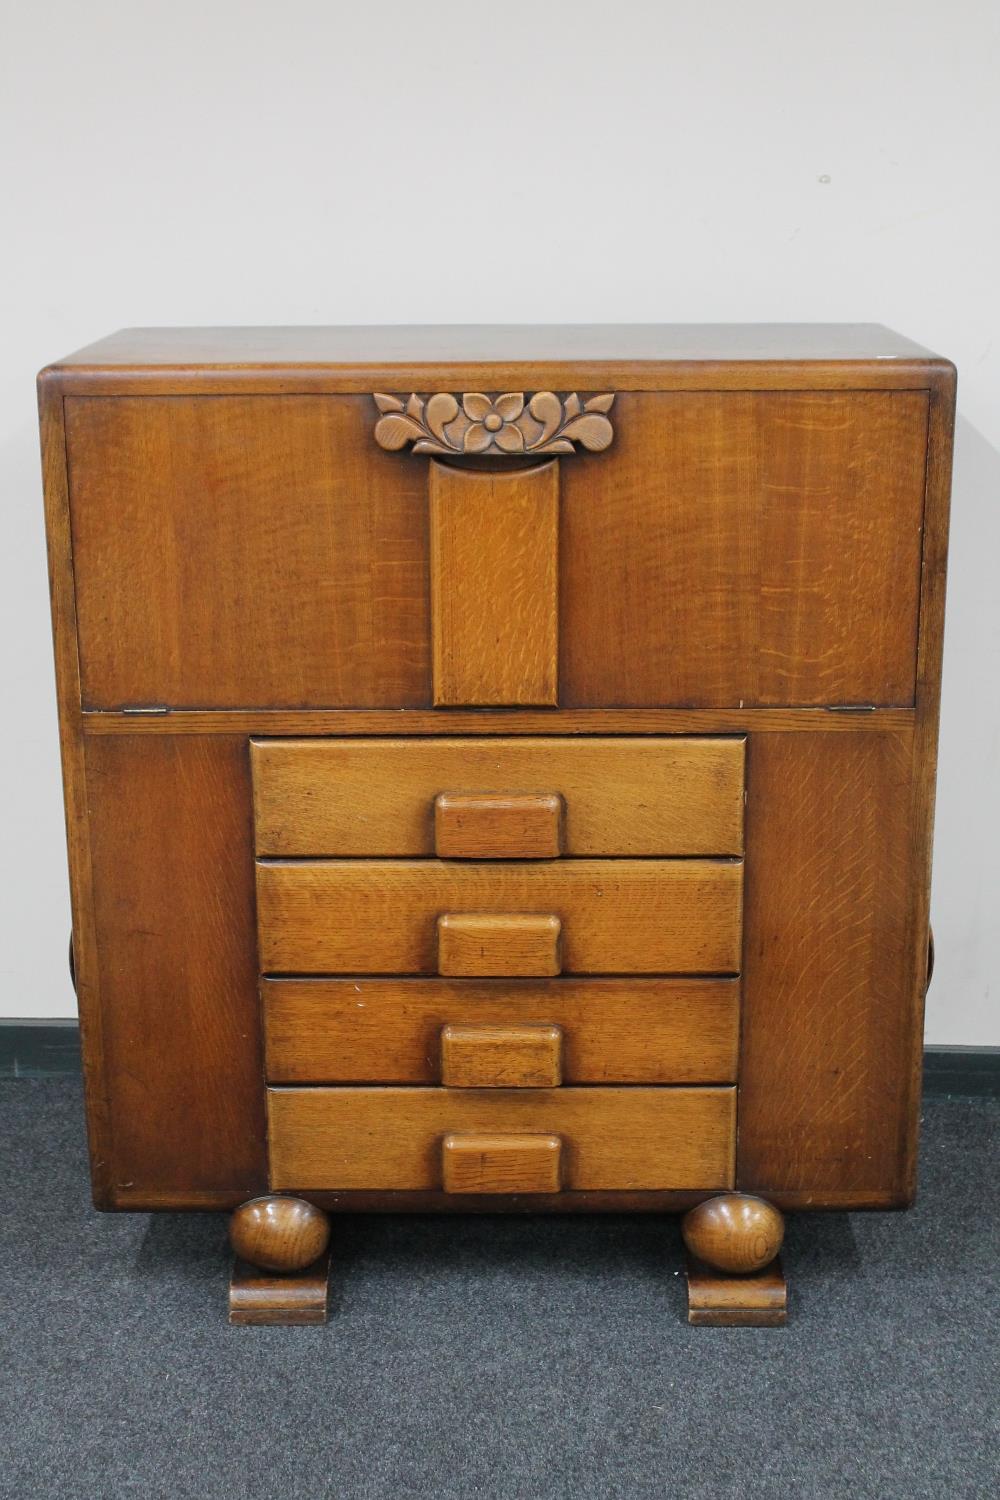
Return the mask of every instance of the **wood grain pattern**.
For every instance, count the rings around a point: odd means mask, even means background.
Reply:
[[[197,711],[171,709],[142,712],[86,710],[81,717],[82,732],[89,736],[238,733],[259,736],[376,736],[388,734],[418,738],[454,734],[483,736],[546,735],[557,737],[612,735],[745,735],[750,732],[821,733],[851,733],[859,730],[904,731],[912,728],[917,718],[914,708],[746,708],[738,709],[617,708],[613,709],[508,710],[219,710]]]
[[[729,979],[630,979],[489,980],[359,979],[264,980],[261,985],[268,1079],[277,1083],[392,1083],[435,1084],[440,1081],[438,1037],[448,1024],[477,1026],[552,1025],[561,1030],[563,1080],[568,1083],[728,1083],[736,1080],[739,1035],[739,981]]]
[[[93,895],[107,1090],[113,1135],[113,1157],[106,1198],[107,1205],[200,1206],[199,1194],[234,1190],[246,1199],[265,1188],[262,1064],[254,942],[253,869],[249,774],[246,741],[220,738],[88,741],[86,763],[94,878]]]
[[[423,705],[429,701],[426,502],[424,465],[384,454],[369,441],[367,403],[347,398],[255,397],[206,400],[178,397],[67,400],[74,553],[84,702],[88,705],[157,704],[231,706]]]
[[[330,1253],[328,1249],[312,1266],[291,1276],[265,1272],[237,1258],[232,1273],[229,1295],[229,1322],[233,1325],[266,1326],[313,1326],[326,1324],[327,1311]]]
[[[736,855],[743,850],[744,786],[744,741],[740,738],[614,738],[602,735],[583,741],[548,735],[530,739],[461,737],[414,742],[402,739],[257,741],[251,746],[257,847],[260,855],[431,855],[436,849],[430,811],[437,794],[560,794],[565,805],[565,851],[572,855]]]
[[[532,393],[516,392],[490,394],[437,392],[425,398],[415,391],[406,396],[375,392],[374,401],[380,416],[374,427],[374,439],[386,450],[399,451],[411,443],[416,454],[458,455],[496,458],[573,453],[577,444],[588,451],[603,451],[613,442],[613,426],[607,414],[615,401],[613,392],[580,397],[575,391],[561,397],[550,391]]]
[[[445,1192],[464,1194],[519,1193],[557,1193],[560,1189],[562,1142],[558,1136],[541,1134],[477,1135],[448,1134],[442,1141],[442,1184]]]
[[[111,1202],[114,1175],[112,1123],[100,996],[84,742],[80,717],[80,683],[63,401],[54,378],[43,374],[38,381],[38,396],[50,598],[52,621],[72,920],[73,982],[79,1016],[82,1059],[86,1081],[85,1102],[92,1194],[96,1205],[103,1208]]]
[[[598,467],[566,465],[562,480],[560,701],[567,706],[912,704],[914,695],[927,413],[926,394],[857,392],[840,394],[623,394],[619,400],[616,448]]]
[[[538,793],[517,795],[484,792],[473,794],[440,793],[434,800],[434,853],[440,858],[558,858],[563,852],[564,803],[561,796]]]
[[[458,912],[438,916],[438,973],[449,976],[552,976],[561,971],[561,922],[558,916],[541,913]]]
[[[561,1050],[562,1034],[559,1026],[530,1024],[487,1025],[479,1024],[447,1025],[442,1028],[440,1043],[441,1054],[440,1077],[443,1086],[460,1088],[535,1087],[559,1087],[562,1082]]]
[[[700,1262],[695,1256],[687,1255],[688,1322],[693,1325],[722,1327],[741,1326],[775,1327],[784,1325],[787,1320],[787,1289],[780,1259],[776,1259],[765,1269],[755,1274],[736,1276],[718,1272]]]
[[[563,1139],[563,1184],[570,1189],[634,1189],[731,1186],[735,1132],[735,1088],[501,1090],[273,1088],[268,1090],[269,1141],[272,1188],[311,1189],[439,1189],[441,1185],[440,1139],[444,1134],[552,1134]]]
[[[798,1191],[821,1203],[848,1189],[861,1200],[883,1188],[905,1202],[909,1062],[922,1014],[922,984],[926,951],[918,954],[911,938],[911,915],[918,896],[911,859],[911,743],[902,737],[858,734],[810,743],[809,736],[762,736],[751,741],[748,780],[748,848],[753,850],[754,879],[748,883],[740,1094],[739,1186],[770,1198],[779,1190]]]
[[[445,911],[544,912],[560,917],[563,941],[562,964],[566,973],[737,973],[740,968],[742,888],[742,864],[733,860],[636,860],[451,864],[432,861],[334,861],[257,862],[257,896],[260,961],[264,973],[420,974],[437,972],[437,917]]]
[[[558,633],[559,463],[551,460],[536,467],[493,473],[451,468],[435,461],[430,464],[429,486],[433,699],[436,706],[499,705],[554,705],[558,698]]]

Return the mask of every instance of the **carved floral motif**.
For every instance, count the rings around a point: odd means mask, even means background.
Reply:
[[[381,447],[394,452],[413,442],[413,452],[448,455],[460,454],[498,457],[522,454],[540,455],[575,452],[575,444],[596,453],[609,447],[614,433],[608,413],[615,399],[613,393],[596,395],[583,400],[574,392],[562,397],[550,391],[540,391],[526,399],[524,393],[506,393],[493,396],[482,393],[464,393],[460,398],[450,393],[435,393],[426,398],[414,393],[405,398],[376,392],[374,399],[381,415],[375,426],[375,438]]]

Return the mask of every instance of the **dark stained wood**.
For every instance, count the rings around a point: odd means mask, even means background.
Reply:
[[[780,1259],[775,1259],[769,1266],[755,1274],[738,1276],[719,1272],[698,1261],[697,1256],[687,1255],[688,1322],[693,1325],[722,1327],[741,1326],[772,1327],[785,1325],[787,1318],[787,1290]]]
[[[848,1189],[862,1199],[882,1188],[904,1203],[909,1195],[905,1146],[911,1053],[920,1028],[926,948],[919,953],[912,941],[912,913],[921,896],[911,861],[911,742],[904,736],[861,733],[813,740],[808,736],[754,736],[749,747],[747,846],[752,851],[753,879],[748,880],[740,1086],[739,1187],[771,1198],[780,1190],[812,1194],[817,1205]]]
[[[569,1189],[725,1187],[732,1185],[736,1091],[732,1088],[476,1090],[478,1089],[360,1088],[268,1089],[270,1170],[272,1188],[317,1189],[438,1189],[442,1188],[440,1141],[446,1134],[538,1134],[559,1136],[563,1143],[563,1183]]]
[[[438,980],[358,977],[349,979],[264,980],[261,986],[269,1080],[278,1083],[440,1083],[438,1038],[448,1024],[475,1026],[552,1025],[561,1029],[563,1080],[568,1083],[724,1083],[736,1080],[739,1035],[739,981],[727,979],[680,979]]]
[[[279,1326],[283,1325],[302,1326],[323,1325],[327,1319],[327,1309],[330,1254],[328,1249],[313,1265],[295,1274],[280,1275],[263,1271],[238,1259],[234,1263],[229,1294],[229,1322],[234,1325]]]
[[[485,794],[559,796],[565,805],[564,851],[572,855],[722,855],[743,853],[744,745],[741,738],[657,737],[569,739],[537,734],[532,737],[340,740],[264,740],[251,745],[257,849],[261,855],[288,856],[350,855],[399,856],[464,853],[464,857],[531,857],[532,851],[520,845],[499,847],[496,856],[468,841],[443,851],[435,847],[442,811],[432,825],[431,806],[443,801],[452,827],[463,805],[451,799]],[[560,852],[550,832],[539,858]],[[461,816],[482,826],[485,811],[472,814],[467,806]],[[493,813],[510,824],[515,810]]]
[[[79,1013],[82,1059],[87,1084],[85,1101],[92,1193],[96,1206],[109,1206],[113,1176],[112,1130],[99,983],[84,745],[80,715],[80,683],[64,424],[63,400],[53,379],[42,376],[38,388],[49,581],[52,618],[72,919],[73,984]]]
[[[131,1189],[133,1206],[199,1206],[199,1194],[239,1190],[245,1199],[266,1187],[263,1097],[255,945],[249,771],[246,740],[222,737],[211,739],[109,739],[86,743],[98,976],[113,1149],[106,1202],[120,1206]]]
[[[762,1270],[773,1262],[781,1248],[784,1236],[784,1222],[780,1211],[764,1199],[734,1192],[709,1199],[689,1211],[682,1222],[682,1236],[688,1249],[699,1261],[717,1271],[735,1275],[745,1275]]]
[[[290,1196],[265,1195],[248,1201],[235,1210],[230,1221],[229,1234],[233,1250],[240,1259],[264,1270],[279,1273],[296,1272],[314,1264],[328,1247],[330,1235],[329,1220],[322,1209],[305,1200]]]
[[[438,974],[437,920],[443,912],[542,913],[560,918],[562,933],[562,970],[567,973],[737,973],[740,967],[743,862],[728,860],[582,860],[482,862],[363,860],[258,861],[257,869],[258,932],[261,969],[270,974]]]
[[[558,698],[559,569],[559,464],[552,460],[530,468],[481,472],[431,462],[429,480],[433,691],[434,706],[503,705],[554,705]]]
[[[83,699],[87,705],[272,706],[415,706],[429,702],[426,463],[383,453],[371,440],[368,403],[352,398],[252,397],[203,401],[180,396],[167,399],[66,400]]]
[[[616,444],[597,466],[565,464],[562,477],[560,702],[567,707],[644,705],[715,706],[848,704],[909,705],[914,698],[927,397],[917,393],[782,394],[623,394],[616,408]]]

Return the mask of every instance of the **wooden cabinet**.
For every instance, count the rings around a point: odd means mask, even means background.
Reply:
[[[76,958],[95,1202],[102,1208],[237,1208],[233,1243],[284,1280],[260,1316],[315,1318],[326,1213],[369,1210],[683,1210],[697,1320],[778,1321],[780,1213],[798,1208],[902,1207],[914,1193],[954,377],[951,365],[881,328],[593,328],[129,331],[44,370],[40,400]],[[232,1307],[249,1317],[237,1274]]]

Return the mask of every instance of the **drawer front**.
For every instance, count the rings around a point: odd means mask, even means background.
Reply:
[[[736,974],[740,967],[743,863],[732,860],[622,860],[455,864],[439,861],[316,860],[257,862],[257,894],[260,959],[264,973],[439,974],[439,919],[450,914],[522,913],[559,919],[562,973],[676,973]]]
[[[270,1177],[272,1189],[321,1190],[440,1190],[445,1184],[445,1138],[490,1137],[492,1158],[509,1160],[521,1150],[538,1160],[559,1155],[559,1181],[566,1190],[646,1190],[730,1188],[734,1183],[735,1095],[734,1088],[500,1090],[314,1088],[268,1090]],[[561,1149],[529,1152],[526,1142],[511,1143],[511,1138],[557,1138]],[[519,1191],[516,1178],[502,1189],[485,1186],[480,1190]]]
[[[739,981],[730,979],[628,979],[493,980],[362,979],[264,980],[261,985],[268,1079],[275,1083],[366,1083],[441,1084],[446,1028],[558,1028],[561,1034],[560,1061],[563,1084],[657,1084],[726,1083],[735,1081],[739,1042]]]
[[[372,739],[262,740],[251,744],[257,850],[263,856],[426,856],[436,854],[483,858],[555,856],[562,850],[572,856],[737,855],[743,851],[744,740],[737,738],[482,738],[423,740]],[[482,800],[482,794],[511,798],[512,807]]]

